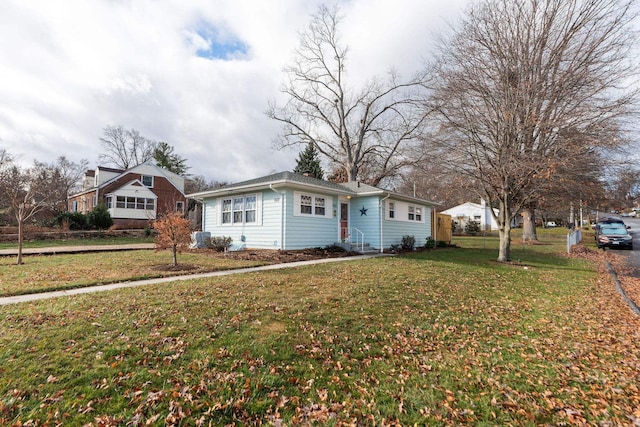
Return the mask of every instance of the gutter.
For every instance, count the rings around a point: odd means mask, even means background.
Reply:
[[[280,246],[279,244],[281,251],[284,247],[284,207],[285,197],[286,193],[277,191],[273,186],[273,184],[269,184],[269,189],[281,196],[281,200],[280,202],[281,206],[280,219]]]

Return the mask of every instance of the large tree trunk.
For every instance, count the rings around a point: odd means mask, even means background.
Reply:
[[[23,238],[23,221],[19,219],[18,224],[18,250],[17,261],[17,265],[22,265],[22,260]]]
[[[510,252],[510,245],[511,241],[510,237],[511,229],[511,216],[510,207],[507,195],[503,195],[503,199],[499,203],[498,225],[499,233],[499,249],[498,262],[506,262],[511,261]]]
[[[522,210],[523,224],[523,241],[538,241],[536,229],[536,225],[535,210],[533,205],[528,205]]]

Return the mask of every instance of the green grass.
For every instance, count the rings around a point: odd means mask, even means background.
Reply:
[[[23,248],[39,248],[48,247],[71,246],[104,245],[139,244],[137,243],[154,243],[154,237],[93,237],[91,238],[76,238],[62,239],[40,240],[28,240],[23,243]],[[17,242],[0,242],[0,249],[17,249]]]
[[[266,264],[261,262],[230,259],[215,257],[206,252],[187,252],[178,254],[178,266],[192,266],[192,269],[175,271],[165,269],[172,264],[171,251],[137,250],[135,251],[105,252],[77,254],[33,256],[24,256],[24,265],[15,265],[15,257],[0,257],[0,273],[2,277],[0,284],[0,296],[22,295],[46,291],[62,290],[107,283],[178,275],[256,266]]]
[[[65,425],[248,425],[265,424],[304,425],[492,425],[629,424],[639,407],[638,321],[625,315],[625,307],[606,289],[588,262],[560,255],[564,244],[534,245],[523,250],[520,264],[495,263],[496,251],[473,248],[445,249],[403,256],[328,264],[175,283],[0,307],[0,424]]]

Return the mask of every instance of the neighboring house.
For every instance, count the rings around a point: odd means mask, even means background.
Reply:
[[[184,193],[184,178],[152,163],[148,162],[126,170],[98,167],[94,170],[88,170],[83,177],[83,190],[68,197],[68,211],[87,213],[100,203],[104,204],[108,209],[116,227],[121,228],[143,228],[148,226],[150,222],[165,213],[178,211],[184,212],[186,205],[186,197]]]
[[[416,246],[423,245],[431,235],[431,219],[433,203],[420,199],[391,192],[357,182],[338,184],[291,172],[282,172],[230,185],[214,190],[187,195],[203,202],[202,230],[214,236],[230,236],[233,240],[235,249],[242,248],[296,250],[313,247],[322,247],[338,243],[351,243],[355,249],[374,248],[379,251],[401,243],[403,236],[408,235],[415,237]]]
[[[476,203],[468,202],[462,204],[442,211],[441,213],[446,214],[451,216],[453,221],[457,222],[458,229],[464,229],[465,225],[470,221],[478,222],[481,230],[489,231],[498,229],[497,223],[491,213],[491,208],[482,199],[480,204]],[[496,215],[498,214],[498,210],[494,208],[493,210]]]

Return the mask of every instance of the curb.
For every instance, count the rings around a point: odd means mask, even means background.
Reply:
[[[640,315],[640,307],[632,300],[628,296],[623,288],[621,283],[617,275],[609,261],[605,261],[606,268],[612,277],[616,286],[617,290],[623,298],[624,300],[637,315]]]

